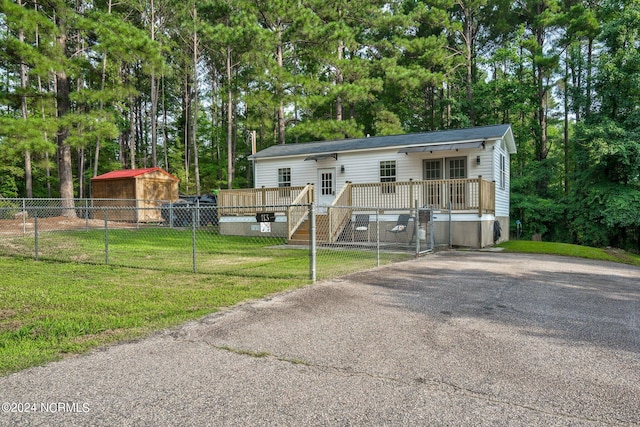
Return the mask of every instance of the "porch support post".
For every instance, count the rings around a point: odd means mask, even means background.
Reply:
[[[481,174],[478,178],[478,205],[479,203],[478,210],[478,216],[482,218],[483,206],[483,191],[482,178]]]
[[[267,195],[266,187],[264,186],[262,186],[262,202],[263,210],[266,210],[266,202],[267,198],[266,193]]]
[[[410,178],[409,181],[409,206],[413,206],[414,201],[413,194],[413,178]],[[416,209],[418,201],[416,199],[415,201]]]

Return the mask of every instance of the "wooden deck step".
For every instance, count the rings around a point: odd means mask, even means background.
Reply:
[[[287,242],[289,244],[308,245],[310,241],[310,227],[309,220],[305,220],[298,228]],[[321,235],[324,233],[318,233],[318,230],[328,230],[328,216],[324,215],[316,215],[316,236]]]

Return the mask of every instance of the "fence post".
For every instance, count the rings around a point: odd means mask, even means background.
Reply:
[[[193,273],[196,273],[196,222],[197,214],[196,212],[198,208],[196,207],[192,207],[192,255]]]
[[[23,235],[27,234],[26,233],[26,205],[24,197],[22,200],[22,219],[23,231]]]
[[[414,220],[414,237],[416,244],[415,250],[415,254],[416,258],[419,257],[420,251],[420,247],[419,228],[420,224],[419,223],[419,214],[418,201],[417,198],[414,202],[415,209]]]
[[[380,209],[376,210],[376,266],[380,268],[380,218],[379,220],[380,214]]]
[[[34,229],[35,249],[35,260],[38,261],[39,257],[39,251],[38,230],[38,220],[37,209],[34,209]]]
[[[310,255],[310,278],[313,283],[317,282],[316,281],[316,229],[315,206],[313,202],[309,206],[309,223],[310,249],[309,247]]]
[[[449,203],[448,221],[449,225],[449,249],[453,248],[452,247],[452,232],[453,234],[452,225],[452,205],[450,200]]]
[[[482,218],[483,210],[483,194],[482,175],[479,175],[478,180],[478,216]]]
[[[88,209],[88,199],[85,199],[85,231],[88,231],[89,228],[88,223],[89,216]]]
[[[429,229],[430,235],[430,250],[435,251],[435,238],[434,234],[435,230],[434,219],[434,213],[433,209],[430,209],[429,220],[429,225],[430,231]]]
[[[105,262],[107,266],[109,263],[109,253],[108,232],[108,212],[106,206],[103,210],[104,225],[105,231]]]

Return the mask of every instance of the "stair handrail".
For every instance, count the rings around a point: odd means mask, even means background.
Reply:
[[[352,183],[347,181],[338,194],[328,209],[329,215],[329,224],[328,237],[329,241],[334,242],[338,239],[344,228],[348,218],[351,218],[352,209],[346,208],[352,206]],[[340,208],[338,209],[331,209],[333,208]]]
[[[309,210],[309,205],[315,200],[314,191],[314,185],[308,183],[287,209],[287,219],[288,239],[291,239],[298,227],[305,221],[308,216]]]

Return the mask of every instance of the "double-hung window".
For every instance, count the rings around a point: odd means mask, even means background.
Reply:
[[[380,182],[383,183],[382,188],[382,193],[386,194],[395,193],[396,171],[396,161],[380,161]]]
[[[278,191],[280,192],[280,196],[284,197],[288,197],[290,192],[291,191],[287,188],[291,186],[291,168],[278,168],[278,186],[282,189]]]

